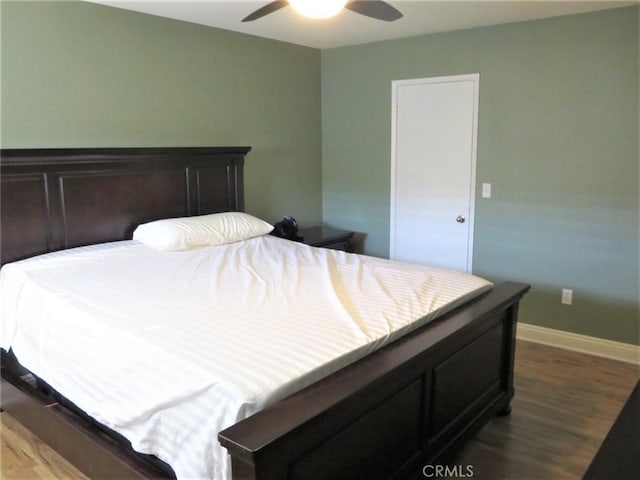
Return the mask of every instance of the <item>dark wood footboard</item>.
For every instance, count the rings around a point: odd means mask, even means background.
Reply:
[[[218,439],[232,457],[234,480],[262,480],[391,479],[420,478],[424,465],[442,463],[495,415],[508,412],[513,393],[513,375],[515,336],[519,300],[530,287],[516,283],[502,283],[488,293],[446,316],[267,409],[221,432]]]

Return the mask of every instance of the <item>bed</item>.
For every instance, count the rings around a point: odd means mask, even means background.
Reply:
[[[234,479],[420,478],[423,465],[446,462],[461,445],[496,414],[507,414],[513,393],[513,355],[518,303],[529,286],[509,282],[500,284],[447,312],[355,361],[350,361],[276,400],[254,414],[218,432],[217,442],[229,452]],[[2,264],[48,252],[72,250],[76,247],[129,240],[138,224],[160,219],[243,210],[243,163],[249,147],[217,148],[179,148],[2,150]],[[134,454],[118,434],[88,416],[42,380],[33,385],[32,378],[11,352],[3,352],[3,407],[93,478],[171,478],[173,470],[156,458]],[[288,240],[260,238],[253,240],[283,248]],[[115,349],[113,363],[123,358]]]

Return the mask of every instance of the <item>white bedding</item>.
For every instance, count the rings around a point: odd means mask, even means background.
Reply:
[[[226,245],[176,252],[158,252],[133,240],[64,251],[6,265],[0,273],[0,347],[13,350],[20,362],[97,420],[125,436],[137,451],[154,454],[171,465],[179,479],[230,479],[230,468],[226,452],[217,442],[217,432],[350,363],[491,287],[491,282],[469,274],[316,248],[266,235]]]

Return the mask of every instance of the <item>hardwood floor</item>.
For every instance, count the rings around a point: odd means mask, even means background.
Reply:
[[[583,475],[640,376],[640,369],[636,366],[518,340],[516,359],[515,395],[510,416],[495,419],[478,433],[459,455],[453,464],[460,465],[461,476],[447,478],[471,478],[483,480],[533,480],[580,479]],[[86,479],[83,475],[6,414],[0,415],[0,477],[7,480],[30,479]],[[434,471],[426,471],[435,479]]]
[[[0,414],[0,478],[8,480],[55,479],[72,479],[76,480],[87,479],[84,475],[49,447],[41,441],[5,412]]]
[[[490,480],[511,479],[581,479],[640,376],[640,370],[637,366],[519,340],[516,351],[515,395],[510,416],[495,419],[481,431],[465,448],[457,458],[456,464],[473,466],[473,478]]]

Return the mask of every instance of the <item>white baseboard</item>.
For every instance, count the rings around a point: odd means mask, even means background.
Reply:
[[[633,364],[640,365],[640,346],[619,342],[578,334],[542,327],[524,323],[518,323],[516,338],[523,340],[561,348],[616,360]]]

